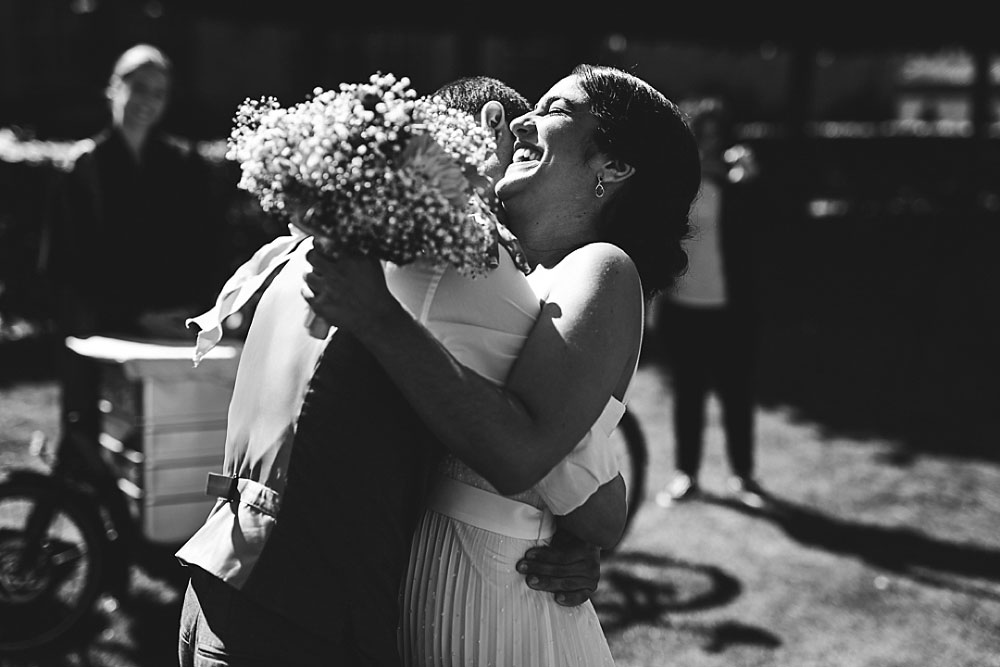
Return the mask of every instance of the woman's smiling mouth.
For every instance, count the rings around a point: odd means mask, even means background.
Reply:
[[[542,151],[536,147],[523,145],[517,145],[513,154],[513,161],[516,163],[541,160],[542,155]]]

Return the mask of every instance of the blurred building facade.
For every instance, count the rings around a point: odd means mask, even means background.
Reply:
[[[177,70],[176,94],[168,122],[179,133],[200,138],[225,137],[235,106],[245,98],[274,94],[285,104],[301,99],[314,87],[361,79],[378,70],[409,76],[417,90],[429,90],[462,74],[486,73],[509,81],[534,99],[578,61],[602,62],[633,70],[673,98],[699,92],[726,94],[740,119],[774,125],[809,121],[876,122],[896,120],[975,120],[978,104],[986,126],[1000,122],[1000,49],[977,56],[962,50],[974,45],[956,32],[936,46],[885,40],[821,42],[828,34],[806,26],[797,40],[778,32],[754,37],[753,24],[737,35],[721,29],[661,27],[636,15],[627,23],[575,30],[513,27],[503,31],[475,20],[407,21],[375,16],[360,20],[341,3],[194,2],[178,0],[0,0],[0,126],[25,126],[44,138],[84,136],[100,127],[106,110],[102,93],[112,61],[125,48],[141,40],[163,47],[173,57]],[[993,74],[977,78],[978,57]]]

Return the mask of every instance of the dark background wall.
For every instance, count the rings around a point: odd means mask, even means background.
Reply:
[[[780,22],[765,14],[702,7],[658,18],[652,6],[627,1],[599,12],[578,11],[563,15],[539,3],[505,10],[465,3],[411,3],[407,5],[286,0],[282,2],[215,0],[0,0],[0,126],[29,125],[44,137],[78,137],[94,129],[104,117],[103,85],[116,55],[136,41],[149,41],[168,50],[178,70],[176,95],[170,119],[175,130],[196,137],[224,136],[234,107],[245,97],[272,93],[287,103],[299,99],[315,86],[360,79],[378,69],[409,75],[418,90],[429,90],[461,74],[486,73],[508,79],[533,99],[580,60],[604,62],[632,69],[672,97],[696,90],[722,90],[733,98],[745,120],[786,121],[801,105],[804,117],[847,120],[884,119],[893,116],[902,56],[913,52],[984,47],[975,15],[899,16],[878,21],[869,16],[851,17],[848,5],[835,15],[819,13],[797,20],[791,13]]]

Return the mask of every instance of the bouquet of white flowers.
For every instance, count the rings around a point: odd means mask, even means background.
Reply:
[[[270,97],[246,101],[238,108],[226,155],[242,167],[239,187],[255,195],[264,210],[314,236],[316,246],[333,257],[343,253],[360,254],[402,264],[421,258],[437,263],[446,263],[473,277],[484,274],[493,264],[490,258],[496,232],[491,186],[480,170],[495,147],[493,135],[468,114],[448,107],[436,98],[418,97],[407,78],[376,73],[365,83],[341,84],[338,90],[315,89],[308,100],[286,108]],[[313,334],[326,336],[322,327]]]

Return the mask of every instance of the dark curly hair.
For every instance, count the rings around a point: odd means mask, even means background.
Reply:
[[[515,118],[524,114],[531,110],[530,102],[520,93],[499,79],[485,76],[469,76],[459,78],[441,86],[432,95],[441,97],[448,106],[461,110],[476,116],[486,103],[493,100],[501,103],[508,118]]]
[[[607,207],[599,228],[601,240],[615,244],[629,254],[637,268],[647,300],[669,286],[687,267],[687,255],[681,243],[690,233],[689,212],[700,186],[700,161],[697,143],[679,108],[657,90],[636,76],[613,67],[582,64],[574,68],[573,72],[590,101],[591,111],[599,122],[594,138],[597,149],[631,165],[635,170]]]

